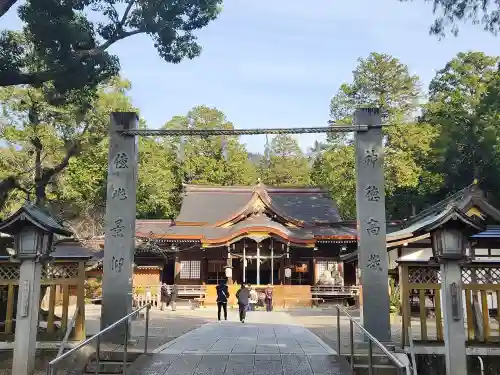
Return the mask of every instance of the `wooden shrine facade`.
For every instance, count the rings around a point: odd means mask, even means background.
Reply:
[[[355,222],[343,221],[335,204],[324,190],[312,188],[274,188],[259,184],[253,187],[217,187],[186,185],[181,210],[175,221],[159,220],[141,220],[137,222],[136,236],[147,244],[138,246],[135,259],[136,266],[164,266],[159,279],[168,284],[216,284],[220,279],[230,275],[230,282],[245,282],[254,284],[311,285],[322,283],[354,285],[356,281],[356,270],[354,264],[343,266],[343,261],[353,254],[357,246]],[[291,268],[291,275],[287,278],[285,268]]]

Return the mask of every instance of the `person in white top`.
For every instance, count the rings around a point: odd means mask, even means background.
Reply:
[[[249,301],[250,309],[251,311],[255,311],[255,307],[258,302],[258,296],[256,290],[252,287],[250,285],[250,297]]]

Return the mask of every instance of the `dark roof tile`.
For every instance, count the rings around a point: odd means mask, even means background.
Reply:
[[[92,250],[86,247],[81,243],[76,240],[63,240],[59,241],[54,244],[54,251],[51,255],[57,259],[80,259],[87,260],[93,257],[94,253]]]
[[[176,221],[183,222],[216,223],[223,220],[228,219],[239,211],[244,208],[251,198],[253,193],[251,189],[239,191],[218,191],[214,190],[186,191],[183,198],[181,209]]]
[[[335,202],[329,197],[327,192],[321,189],[304,187],[279,188],[260,185],[253,187],[242,187],[238,186],[224,187],[215,187],[186,185],[181,210],[176,220],[178,222],[193,222],[213,224],[230,219],[248,204],[257,188],[263,188],[271,200],[271,204],[280,213],[292,219],[309,223],[321,222],[330,223],[338,222],[342,220]]]
[[[342,221],[341,217],[335,202],[324,192],[267,192],[271,199],[271,203],[285,215],[299,221],[307,223],[321,222],[332,223]]]
[[[136,232],[148,234],[148,233],[152,232],[156,234],[162,234],[167,233],[170,227],[172,226],[173,222],[172,220],[162,220],[158,219],[148,220],[137,219],[136,222]]]

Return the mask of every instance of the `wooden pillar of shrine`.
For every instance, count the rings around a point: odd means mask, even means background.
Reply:
[[[315,285],[316,283],[316,260],[313,255],[313,258],[309,261],[310,273],[310,285]]]
[[[290,246],[288,243],[286,248],[285,263],[285,271],[286,269],[286,268],[290,268],[291,264],[290,253]],[[283,284],[290,285],[291,285],[291,277],[285,277],[285,283]]]
[[[175,257],[174,276],[174,283],[179,283],[180,279],[181,266],[181,262],[178,255],[176,256]]]
[[[205,256],[201,259],[200,276],[200,283],[203,284],[207,284],[208,282],[208,260]]]
[[[230,251],[230,247],[228,245],[227,250],[227,259],[226,268],[227,268],[231,269],[231,277],[228,277],[227,280],[227,284],[230,285],[233,283],[232,271],[232,255]],[[227,273],[226,274],[227,276]]]

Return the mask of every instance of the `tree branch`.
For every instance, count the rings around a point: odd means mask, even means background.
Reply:
[[[129,14],[135,2],[135,0],[129,0],[129,4],[128,4],[126,9],[121,20],[117,27],[117,31],[123,31],[123,28],[127,20]]]
[[[137,29],[131,31],[119,33],[116,37],[110,39],[104,43],[97,47],[89,50],[81,50],[75,52],[72,63],[65,66],[60,66],[57,68],[34,73],[23,73],[19,71],[13,72],[0,72],[0,87],[14,86],[19,85],[38,85],[56,79],[58,75],[62,75],[68,71],[67,67],[79,62],[85,57],[97,56],[105,51],[116,42],[131,36],[145,32],[145,29]]]
[[[16,0],[0,0],[0,17],[1,17],[6,14],[11,7],[18,1]]]
[[[3,209],[7,201],[9,194],[13,191],[17,189],[22,191],[27,194],[28,197],[30,192],[22,187],[19,183],[19,182],[15,176],[9,176],[0,182],[0,210]]]
[[[57,165],[53,167],[44,170],[41,178],[38,182],[37,186],[45,186],[49,183],[53,176],[59,173],[67,167],[71,158],[79,154],[81,150],[81,140],[77,139],[72,142],[71,146],[67,148],[66,154],[61,162]],[[84,135],[88,130],[91,123],[87,122],[84,127],[80,135],[80,137]]]

